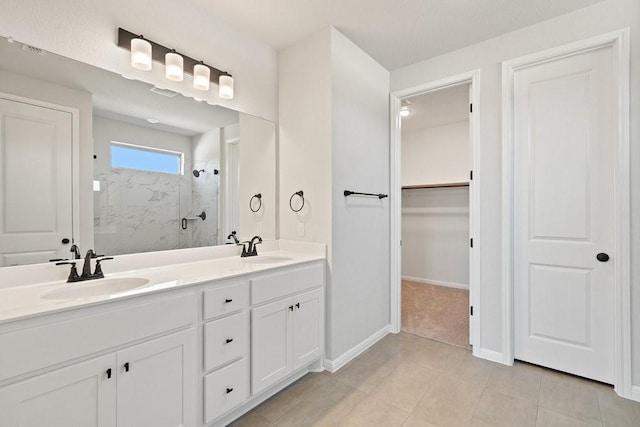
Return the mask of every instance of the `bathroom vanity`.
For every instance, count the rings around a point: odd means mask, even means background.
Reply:
[[[41,426],[45,419],[48,426],[182,426],[225,425],[311,370],[321,369],[324,350],[324,301],[325,259],[323,251],[301,253],[280,249],[247,259],[236,256],[121,271],[92,282],[68,283],[63,282],[35,283],[0,289],[0,426]]]

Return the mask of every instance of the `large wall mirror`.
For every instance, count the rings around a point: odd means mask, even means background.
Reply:
[[[266,239],[276,239],[276,127],[272,122],[195,99],[73,60],[0,38],[0,266],[45,262],[57,258],[69,258],[71,246],[77,242],[84,252],[90,244],[100,254],[115,255],[226,244],[234,240],[227,238],[233,231],[240,240],[259,234]]]

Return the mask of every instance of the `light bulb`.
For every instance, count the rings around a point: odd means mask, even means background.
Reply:
[[[401,106],[400,115],[401,117],[405,117],[409,116],[412,112],[409,108],[408,106],[403,106],[402,108]]]
[[[142,70],[147,71],[151,70],[152,66],[152,45],[141,37],[131,39],[131,64],[134,68]]]
[[[165,54],[165,75],[167,79],[174,81],[182,81],[184,77],[183,70],[183,57],[173,51]]]
[[[209,90],[210,84],[210,68],[204,64],[200,63],[195,65],[193,71],[194,75],[193,86],[196,89],[205,91]]]
[[[223,99],[233,99],[234,95],[234,82],[233,77],[227,74],[222,74],[219,78],[219,97]]]

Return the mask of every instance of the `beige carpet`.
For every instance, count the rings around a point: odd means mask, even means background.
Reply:
[[[402,331],[412,334],[461,347],[469,348],[469,291],[467,290],[406,281],[402,280]]]

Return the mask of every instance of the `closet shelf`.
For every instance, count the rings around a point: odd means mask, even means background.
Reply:
[[[415,185],[403,186],[402,188],[403,190],[408,189],[420,189],[435,188],[458,187],[467,187],[469,186],[469,182],[457,182],[453,183],[429,184]]]

